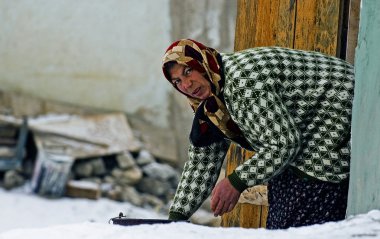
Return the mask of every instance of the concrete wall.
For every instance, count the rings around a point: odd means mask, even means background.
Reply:
[[[166,95],[170,88],[165,84],[161,84],[160,67],[160,54],[170,40],[169,0],[144,1],[138,0],[85,0],[81,1],[71,0],[27,0],[11,1],[1,0],[0,5],[0,21],[2,26],[0,34],[0,78],[1,88],[29,93],[48,99],[53,99],[71,103],[142,114],[146,119],[154,118],[153,122],[164,127],[166,123],[167,112],[160,110],[168,107],[168,99]]]
[[[180,38],[194,38],[222,51],[232,51],[234,35],[236,11],[236,2],[228,0],[58,0],[0,0],[0,90],[12,91],[27,94],[49,100],[55,100],[72,104],[125,112],[167,132],[168,137],[174,137],[178,145],[169,144],[168,147],[179,147],[180,158],[185,159],[188,135],[192,114],[184,98],[176,94],[164,78],[161,71],[161,57],[171,42]],[[158,134],[151,137],[162,137]]]
[[[380,209],[380,103],[380,50],[379,46],[380,32],[380,1],[376,1],[362,0],[362,4],[360,17],[358,45],[356,50],[355,69],[356,78],[354,105],[353,110],[352,139],[352,157],[348,209],[348,215],[363,213],[367,212],[372,209]]]
[[[191,38],[197,40],[222,52],[232,52],[234,47],[234,43],[237,1],[223,0],[171,0],[171,5],[170,12],[172,24],[171,35],[172,40],[184,38]],[[175,137],[178,144],[178,155],[182,164],[187,158],[187,151],[189,142],[188,135],[192,124],[193,114],[185,97],[174,90],[171,99],[171,124],[175,130]]]

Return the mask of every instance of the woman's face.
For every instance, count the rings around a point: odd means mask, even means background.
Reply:
[[[170,77],[171,77],[171,81],[179,90],[185,94],[195,98],[203,100],[207,98],[211,95],[211,87],[210,83],[200,72],[189,67],[184,65],[179,64],[175,64],[169,71]]]

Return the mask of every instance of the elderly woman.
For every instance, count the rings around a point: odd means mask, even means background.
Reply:
[[[176,220],[188,219],[212,192],[211,208],[216,216],[231,211],[236,204],[242,191],[249,187],[268,182],[270,208],[266,228],[276,229],[308,225],[344,219],[347,201],[350,152],[350,127],[354,80],[353,67],[342,60],[319,53],[276,47],[265,47],[249,49],[229,54],[219,53],[213,49],[193,40],[184,39],[175,42],[168,48],[163,58],[163,72],[168,81],[181,93],[187,97],[195,114],[190,137],[189,159],[186,163],[169,214],[169,219]],[[255,152],[254,156],[237,167],[233,172],[215,185],[230,142],[235,142],[244,148]]]

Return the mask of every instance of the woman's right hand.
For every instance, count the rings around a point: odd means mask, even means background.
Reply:
[[[224,178],[226,179],[221,180],[215,187],[212,192],[211,201],[211,209],[214,213],[214,216],[221,216],[225,213],[230,212],[234,208],[238,201],[240,196],[240,192],[232,186],[232,185],[228,179],[229,178]]]

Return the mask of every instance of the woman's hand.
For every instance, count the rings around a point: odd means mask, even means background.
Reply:
[[[214,216],[220,216],[224,214],[225,213],[229,212],[234,208],[238,201],[240,196],[240,192],[232,186],[227,177],[226,179],[221,180],[215,187],[212,192],[211,201],[211,209],[214,213]]]

